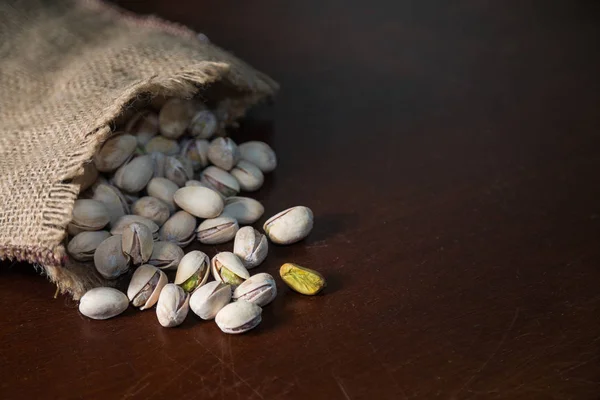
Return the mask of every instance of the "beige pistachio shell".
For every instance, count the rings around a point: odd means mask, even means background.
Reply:
[[[124,254],[129,257],[134,265],[140,265],[146,263],[149,259],[153,250],[153,236],[151,231],[146,225],[136,222],[134,222],[125,227],[122,234],[122,249]]]
[[[160,229],[159,233],[159,237],[161,241],[173,242],[181,247],[187,247],[195,237],[196,219],[190,214],[185,211],[178,211],[167,220]]]
[[[263,307],[273,301],[277,295],[277,290],[274,278],[269,273],[259,273],[247,279],[235,289],[232,298],[237,301],[244,300],[255,304],[261,307]]]
[[[207,188],[209,187],[205,185],[201,182],[197,180],[190,180],[185,183],[186,188],[187,187],[189,186],[198,187],[203,187]]]
[[[68,226],[68,230],[69,234],[74,235],[84,231],[91,231],[100,230],[106,226],[110,220],[109,212],[105,205],[97,200],[87,199],[80,199],[75,201],[72,213],[72,219]]]
[[[160,177],[164,177],[164,172],[165,170],[166,158],[169,157],[162,153],[157,151],[154,151],[149,154],[152,159],[153,159],[154,165],[154,169],[153,178]]]
[[[209,320],[215,318],[216,314],[226,305],[230,302],[232,295],[231,286],[217,281],[213,281],[204,285],[192,293],[190,300],[190,308],[197,316],[204,320]]]
[[[126,199],[117,187],[107,184],[99,184],[94,191],[93,199],[102,202],[106,207],[109,213],[111,226],[115,224],[118,219],[127,214],[129,214],[129,206]]]
[[[137,141],[135,137],[131,135],[117,132],[103,143],[100,148],[96,153],[93,158],[94,163],[98,171],[103,172],[110,172],[114,171],[126,162],[133,154],[137,145]]]
[[[221,193],[225,197],[235,196],[239,192],[240,188],[238,181],[228,172],[220,168],[213,166],[209,166],[201,173],[201,182],[209,187],[214,189]]]
[[[80,193],[83,192],[89,188],[95,183],[99,176],[98,170],[93,162],[89,162],[84,164],[82,174],[77,176],[73,180],[73,184],[80,184]]]
[[[177,190],[173,196],[173,199],[176,204],[184,210],[197,217],[202,218],[213,218],[219,215],[223,209],[223,201],[217,193],[211,189],[195,186],[187,186]]]
[[[251,226],[245,226],[247,227],[240,228],[235,237],[233,252],[242,262],[247,269],[253,268],[261,264],[265,259],[268,253],[268,242],[265,235],[259,232]]]
[[[132,223],[136,222],[141,223],[147,226],[150,230],[152,234],[154,239],[158,238],[159,228],[157,224],[147,218],[141,216],[135,215],[125,215],[118,220],[113,226],[111,230],[111,234],[116,235],[121,235],[126,227]]]
[[[127,309],[129,302],[126,295],[116,289],[108,287],[98,287],[90,290],[83,295],[80,300],[79,307],[80,313],[90,318],[100,320],[111,318],[120,314]]]
[[[276,155],[272,148],[266,143],[258,141],[249,141],[239,145],[240,159],[245,160],[257,166],[262,172],[267,173],[273,171],[277,165],[277,160]]]
[[[239,224],[244,225],[254,224],[264,213],[264,208],[261,203],[254,199],[246,197],[234,197],[236,196],[225,199],[225,205],[222,213],[231,217],[237,220]]]
[[[114,182],[116,186],[128,193],[136,193],[144,189],[154,174],[154,163],[152,157],[148,155],[143,155],[133,159],[119,168],[114,175]]]
[[[155,266],[160,269],[165,270],[176,270],[180,261],[184,256],[184,252],[177,244],[170,242],[158,241],[154,243],[152,254],[147,263]]]
[[[227,305],[218,312],[216,316],[215,321],[219,327],[224,333],[233,334],[241,334],[254,328],[260,324],[262,309],[257,305],[243,300],[231,303]]]
[[[239,228],[237,221],[235,219],[228,216],[219,217],[205,220],[197,227],[196,236],[199,241],[204,244],[219,244],[228,242],[234,238]]]
[[[166,274],[159,269],[149,264],[145,264],[138,267],[132,277],[127,292],[127,296],[135,307],[140,307],[140,310],[144,310],[152,307],[158,301],[159,295],[162,289],[168,282]]]
[[[227,171],[233,168],[239,160],[240,156],[237,146],[233,140],[227,137],[220,137],[215,139],[210,143],[208,151],[208,158],[212,164]]]
[[[220,252],[215,255],[211,261],[211,265],[212,273],[216,281],[226,283],[232,285],[234,288],[250,277],[249,273],[240,260],[236,255],[230,252]]]
[[[300,206],[296,206],[283,211],[268,219],[263,226],[264,231],[272,242],[279,244],[289,244],[297,242],[305,238],[311,232],[313,225],[313,213],[308,207]]]
[[[184,157],[180,156],[168,156],[165,161],[165,165],[164,174],[166,178],[172,181],[181,187],[185,185],[185,182],[193,178],[194,171],[192,165],[191,161]]]
[[[137,140],[138,145],[143,147],[155,136],[158,134],[158,115],[150,110],[143,110],[138,112],[137,112],[130,118],[125,127],[125,131],[135,136]]]
[[[192,164],[193,169],[197,171],[207,166],[209,162],[208,157],[208,153],[209,143],[207,140],[197,139],[192,139],[185,142],[182,147],[181,155],[189,159]]]
[[[264,176],[262,172],[258,167],[251,163],[245,160],[240,160],[232,170],[230,171],[231,175],[235,177],[238,182],[241,189],[242,190],[250,192],[258,190],[262,186],[264,182]]]
[[[122,251],[122,235],[115,235],[104,240],[97,248],[94,254],[94,264],[98,272],[106,279],[115,279],[129,271],[129,261]]]
[[[189,295],[185,293],[182,288],[174,284],[166,284],[161,291],[158,301],[156,311],[159,323],[164,327],[175,327],[183,323],[189,311]]]
[[[146,196],[139,199],[133,204],[132,211],[135,214],[149,219],[154,222],[159,226],[162,226],[170,216],[170,211],[168,205],[162,201],[152,196]]]
[[[192,292],[197,288],[205,284],[207,281],[210,274],[210,261],[207,255],[200,251],[195,250],[188,253],[182,258],[177,269],[177,273],[175,278],[174,283],[182,287],[187,292]]]
[[[166,155],[177,155],[180,151],[180,146],[176,140],[169,139],[163,136],[156,136],[149,140],[146,145],[145,148],[146,153],[158,152],[162,153]]]
[[[147,191],[148,195],[156,198],[164,202],[169,208],[170,212],[173,212],[175,209],[175,204],[173,199],[174,193],[179,189],[178,185],[166,178],[157,177],[150,180],[147,187]]]
[[[105,240],[112,235],[107,231],[102,230],[100,231],[85,231],[78,234],[69,241],[67,248],[68,253],[76,260],[84,262],[93,260],[95,249]]]
[[[177,139],[183,135],[189,125],[196,110],[193,102],[187,99],[175,98],[171,98],[164,104],[159,113],[159,125],[160,133],[165,137],[171,139]]]
[[[192,135],[201,139],[207,139],[211,137],[216,133],[218,126],[218,121],[215,115],[211,111],[207,110],[201,110],[196,113],[193,117],[191,122],[189,126],[189,130]]]

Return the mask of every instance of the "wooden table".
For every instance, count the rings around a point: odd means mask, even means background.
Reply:
[[[270,215],[291,205],[310,205],[316,216],[315,229],[305,242],[287,247],[272,246],[267,262],[257,270],[275,274],[282,262],[291,261],[323,271],[330,283],[323,295],[308,298],[291,292],[279,281],[280,297],[264,310],[261,328],[239,337],[221,334],[215,324],[190,316],[179,329],[161,329],[153,312],[127,311],[123,316],[101,323],[79,315],[76,303],[63,296],[53,299],[54,287],[25,264],[0,268],[0,364],[0,398],[114,399],[123,398],[164,399],[597,399],[600,394],[600,184],[600,99],[599,4],[592,1],[387,1],[358,3],[339,1],[170,1],[121,2],[131,10],[159,15],[191,26],[279,80],[283,88],[275,106],[244,124],[235,137],[265,139],[277,150],[280,164],[258,195]],[[210,255],[230,245],[209,248]]]

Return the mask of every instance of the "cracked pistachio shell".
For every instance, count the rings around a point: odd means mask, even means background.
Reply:
[[[164,177],[164,172],[165,170],[166,158],[169,157],[162,153],[157,151],[154,151],[149,154],[152,159],[153,159],[154,165],[154,169],[153,178],[160,177]]]
[[[136,215],[126,215],[122,217],[115,223],[110,231],[112,235],[121,235],[126,227],[132,223],[137,222],[146,225],[150,230],[154,239],[158,239],[159,226],[152,221],[144,217]]]
[[[190,124],[194,115],[196,108],[193,101],[179,98],[171,98],[163,105],[159,113],[159,125],[160,133],[165,137],[171,139],[177,139],[183,135]]]
[[[191,243],[191,241],[195,239],[196,219],[190,214],[185,211],[178,211],[167,220],[160,229],[159,234],[160,241],[165,241],[172,242],[181,247],[185,247]]]
[[[234,141],[227,137],[220,137],[215,139],[210,143],[208,151],[208,157],[211,163],[220,168],[227,171],[231,170],[236,165],[239,160],[240,156],[238,148]]]
[[[163,136],[156,136],[149,140],[145,146],[146,153],[158,152],[162,153],[166,155],[177,155],[180,151],[180,146],[176,140],[169,139]]]
[[[272,148],[266,143],[258,141],[249,141],[239,145],[240,159],[245,160],[257,166],[264,174],[272,171],[277,167],[277,160],[276,155]]]
[[[87,199],[80,199],[75,201],[72,213],[72,219],[68,226],[68,230],[69,234],[74,235],[84,231],[93,231],[100,230],[106,226],[110,220],[109,212],[105,205],[97,200]]]
[[[211,137],[215,134],[218,127],[218,121],[215,115],[211,111],[207,110],[201,110],[196,112],[191,121],[189,128],[191,135],[196,137],[200,139],[207,139]]]
[[[124,254],[129,257],[134,265],[140,265],[146,263],[149,259],[153,250],[153,237],[152,233],[148,227],[140,223],[134,222],[125,227],[122,234],[122,249]]]
[[[165,161],[164,174],[166,178],[176,183],[180,187],[185,185],[185,182],[193,178],[194,171],[192,165],[191,161],[186,158],[182,156],[168,156]]]
[[[150,155],[142,155],[133,159],[119,168],[114,175],[114,182],[116,186],[128,193],[136,193],[144,189],[153,176],[154,172],[154,161]]]
[[[103,172],[111,172],[116,170],[128,160],[133,154],[137,146],[137,141],[135,137],[131,135],[122,133],[115,133],[104,142],[96,153],[93,158],[94,163],[98,171]]]
[[[314,295],[320,292],[326,285],[325,278],[317,271],[291,263],[286,263],[281,266],[280,271],[280,275],[285,284],[296,292],[306,295]]]
[[[133,204],[132,211],[135,214],[149,219],[154,222],[159,226],[162,226],[170,216],[170,211],[168,205],[162,201],[152,196],[146,196],[139,199]]]
[[[264,176],[262,172],[258,167],[251,163],[245,160],[240,160],[236,165],[230,172],[234,176],[238,182],[241,189],[249,192],[258,190],[262,186],[264,182]]]
[[[230,252],[220,252],[214,256],[211,262],[212,273],[216,281],[226,283],[232,285],[234,288],[241,284],[242,282],[250,277],[249,273],[240,260],[236,255]]]
[[[191,295],[190,302],[190,308],[197,316],[204,320],[214,319],[217,313],[226,305],[230,302],[232,294],[231,286],[217,281],[212,281],[199,288]]]
[[[73,183],[81,185],[79,190],[81,194],[83,192],[89,188],[95,183],[99,176],[98,170],[93,162],[89,162],[84,164],[82,174],[77,176],[73,179]]]
[[[264,231],[272,242],[279,244],[291,244],[299,241],[305,238],[309,234],[313,227],[313,213],[309,208],[302,206],[296,206],[283,211],[268,219],[263,226]]]
[[[209,166],[201,173],[201,182],[219,192],[225,197],[235,196],[239,192],[240,188],[238,181],[228,172],[220,168],[213,166]]]
[[[97,248],[94,254],[94,264],[98,272],[106,279],[115,279],[129,271],[129,261],[126,255],[123,254],[122,249],[122,235],[114,235],[104,240]]]
[[[228,242],[234,238],[239,228],[237,221],[235,219],[228,216],[223,216],[204,220],[198,227],[196,231],[196,236],[199,241],[204,244],[219,244]]]
[[[202,218],[213,218],[221,214],[224,206],[223,201],[219,195],[214,190],[202,187],[194,186],[187,186],[177,190],[173,195],[173,199],[176,204],[184,210],[197,217]]]
[[[205,284],[207,281],[210,274],[210,261],[207,255],[200,251],[195,250],[188,253],[182,258],[177,269],[177,273],[174,282],[181,287],[187,292],[192,292],[197,288]]]
[[[231,217],[237,220],[239,224],[249,225],[257,221],[264,213],[264,208],[261,203],[254,199],[246,197],[234,197],[236,196],[225,199],[225,205],[222,213]]]
[[[207,140],[199,139],[190,139],[183,144],[181,152],[181,155],[189,159],[192,164],[193,170],[199,170],[207,166],[209,162],[208,157],[208,153],[209,143]]]
[[[274,279],[269,273],[260,273],[250,277],[237,287],[234,292],[232,298],[236,301],[242,300],[250,302],[262,307],[268,304],[274,300],[277,294],[276,284]]]
[[[251,226],[245,226],[247,227],[240,228],[235,237],[233,252],[242,262],[245,267],[249,269],[260,265],[266,258],[268,251],[268,242],[265,235],[259,232]]]
[[[80,300],[79,307],[80,313],[90,318],[100,320],[111,318],[120,314],[127,309],[129,302],[127,296],[123,293],[116,289],[108,287],[98,287],[90,290],[83,295]]]
[[[106,207],[109,213],[111,226],[116,223],[118,219],[127,214],[129,214],[129,206],[126,199],[117,187],[107,184],[99,184],[94,191],[93,199],[102,202]]]
[[[68,252],[75,260],[82,261],[89,261],[93,260],[95,250],[104,240],[111,236],[109,232],[103,230],[101,231],[85,231],[78,234],[69,241],[67,248]]]
[[[135,136],[137,140],[138,145],[143,147],[154,137],[158,134],[158,115],[150,110],[143,110],[138,112],[137,112],[130,118],[125,127],[125,131]]]
[[[173,197],[175,193],[179,188],[176,183],[173,182],[168,179],[160,177],[155,177],[148,182],[147,191],[148,195],[156,198],[164,202],[169,208],[170,212],[174,212],[175,208]]]
[[[176,243],[161,241],[154,242],[153,251],[149,260],[148,259],[148,264],[155,266],[160,269],[165,270],[176,270],[180,261],[184,256],[184,252]]]
[[[166,274],[159,269],[149,264],[144,264],[137,268],[132,277],[127,290],[127,296],[134,307],[139,307],[141,311],[150,308],[155,305],[158,300],[159,295],[162,289],[168,282]]]
[[[173,284],[166,284],[161,290],[156,309],[157,317],[160,324],[164,327],[175,327],[184,322],[189,310],[189,296],[180,286]]]
[[[243,300],[231,303],[227,305],[218,312],[216,316],[215,321],[219,327],[224,333],[233,334],[241,334],[254,328],[260,324],[262,309],[257,305]]]

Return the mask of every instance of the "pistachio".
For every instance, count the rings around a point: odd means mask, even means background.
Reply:
[[[106,207],[109,213],[111,225],[115,224],[118,219],[127,214],[129,214],[129,206],[125,198],[119,189],[114,186],[107,184],[100,184],[95,188],[93,199],[102,202]]]
[[[80,186],[79,192],[83,192],[89,188],[95,183],[99,176],[98,170],[93,162],[89,162],[84,164],[82,174],[75,177],[72,182]]]
[[[168,282],[166,274],[157,268],[148,264],[144,264],[137,268],[132,277],[127,290],[127,296],[134,307],[139,307],[141,311],[152,307],[158,300],[159,295],[162,289]]]
[[[126,193],[123,193],[121,192],[122,195],[125,200],[129,208],[130,207],[140,198],[138,196]]]
[[[226,138],[220,137],[213,140],[210,144],[208,150],[208,158],[212,164],[227,171],[233,168],[239,160],[240,155],[237,146],[233,140],[227,137]]]
[[[173,212],[175,209],[175,205],[173,199],[174,194],[179,188],[175,183],[165,178],[157,177],[150,180],[146,189],[149,196],[154,197],[164,202],[169,208],[170,212]]]
[[[262,172],[267,173],[273,171],[277,165],[277,160],[276,155],[272,148],[266,143],[258,141],[249,141],[239,145],[240,157],[243,160],[250,162],[258,167]]]
[[[110,287],[97,287],[86,292],[80,299],[79,308],[80,313],[90,318],[100,320],[111,318],[120,314],[127,309],[129,302],[127,296],[118,290]]]
[[[94,254],[94,264],[98,272],[106,279],[115,279],[129,270],[129,261],[122,251],[122,235],[114,235],[104,240],[97,248]]]
[[[190,308],[196,315],[204,320],[214,319],[217,313],[226,305],[230,302],[232,294],[231,286],[217,281],[212,281],[199,288],[191,295],[190,302]]]
[[[153,234],[147,226],[137,222],[129,224],[123,231],[122,236],[122,250],[125,255],[130,257],[133,264],[136,265],[140,265],[146,263],[149,259],[153,250]]]
[[[149,154],[153,160],[154,164],[154,169],[153,178],[158,177],[164,177],[165,166],[166,162],[166,155],[162,153],[157,151],[154,151]]]
[[[126,192],[131,193],[136,193],[144,189],[153,176],[154,172],[154,163],[152,157],[148,155],[143,155],[133,159],[119,168],[116,172],[114,176],[115,185]]]
[[[212,273],[215,278],[215,280],[232,285],[234,288],[241,284],[244,280],[249,278],[249,274],[238,257],[234,254],[230,252],[220,252],[214,256],[211,262]]]
[[[148,141],[145,148],[146,153],[159,152],[168,155],[177,155],[180,151],[180,146],[176,140],[169,139],[163,136],[156,136]]]
[[[233,239],[239,228],[237,221],[229,216],[224,216],[205,220],[198,226],[196,232],[197,239],[204,244],[219,244],[227,242]]]
[[[131,157],[135,150],[137,145],[137,141],[135,137],[129,134],[115,133],[114,135],[107,139],[96,153],[93,158],[94,163],[99,172],[110,172],[114,171],[127,161]]]
[[[277,290],[275,281],[271,275],[267,273],[259,273],[247,279],[235,289],[232,298],[237,301],[242,300],[250,302],[262,307],[268,304],[274,300],[277,294]]]
[[[135,215],[125,215],[118,220],[112,227],[111,231],[110,231],[112,235],[121,235],[126,227],[132,223],[137,222],[146,225],[150,230],[155,241],[158,237],[159,228],[157,224],[147,218],[141,216]]]
[[[299,293],[306,295],[314,295],[320,292],[326,285],[325,278],[318,272],[308,268],[303,267],[299,265],[291,263],[287,263],[282,265],[279,272],[282,279],[290,288]]]
[[[211,189],[194,186],[187,186],[177,190],[173,196],[173,199],[176,204],[184,210],[197,217],[202,218],[213,218],[219,215],[223,209],[223,201],[217,193]]]
[[[103,227],[107,225],[110,219],[109,213],[105,205],[99,201],[88,199],[80,199],[75,201],[72,213],[72,219],[68,226],[68,230],[69,234],[74,235],[84,231],[93,231],[102,229]]]
[[[262,172],[258,167],[251,163],[245,160],[240,160],[232,170],[230,171],[231,175],[235,177],[238,182],[241,189],[249,192],[258,190],[263,184],[264,180],[264,176]]]
[[[178,211],[166,221],[160,229],[159,236],[160,240],[174,243],[181,247],[187,247],[195,237],[196,219],[190,214],[185,211]]]
[[[148,110],[144,110],[135,113],[128,121],[125,127],[125,131],[135,136],[137,140],[138,145],[144,147],[152,138],[158,134],[158,115]]]
[[[214,135],[218,127],[218,122],[216,117],[211,111],[207,110],[201,110],[194,115],[189,126],[189,130],[192,135],[197,137],[201,139],[207,139]]]
[[[245,267],[249,269],[260,265],[266,257],[268,252],[268,243],[265,235],[260,233],[252,227],[246,226],[247,227],[240,228],[235,237],[233,253],[239,257]]]
[[[160,293],[156,310],[158,321],[164,327],[175,327],[183,323],[189,311],[189,296],[180,286],[173,284],[166,284]]]
[[[169,218],[170,214],[170,210],[166,203],[154,197],[150,196],[146,196],[137,200],[133,205],[132,210],[134,214],[147,218],[154,222],[159,226],[162,226],[167,219]]]
[[[103,230],[101,231],[85,231],[78,234],[69,241],[67,248],[68,253],[76,260],[84,262],[93,260],[95,250],[101,242],[111,236],[109,232]]]
[[[188,180],[185,184],[186,187],[192,186],[199,187],[203,187],[207,188],[209,187],[205,185],[201,182],[197,180]]]
[[[181,151],[181,155],[187,157],[191,162],[194,170],[198,170],[207,166],[209,161],[208,158],[208,152],[209,144],[207,140],[199,139],[191,139],[184,143]]]
[[[194,173],[191,161],[184,157],[178,156],[174,157],[170,156],[165,159],[165,167],[164,171],[165,177],[176,183],[179,187],[184,186],[185,182],[193,178]]]
[[[263,226],[264,231],[272,242],[279,244],[289,244],[297,242],[305,238],[311,232],[313,225],[313,213],[309,208],[302,206],[296,206],[283,211],[268,219]]]
[[[178,266],[174,283],[179,285],[187,292],[192,292],[197,288],[205,284],[210,274],[209,258],[206,254],[200,251],[195,250],[186,254],[181,260]]]
[[[223,214],[227,215],[237,220],[239,224],[249,225],[257,221],[264,213],[264,208],[261,203],[254,199],[246,197],[230,197],[225,200],[225,205],[223,210]]]
[[[192,120],[195,110],[194,103],[189,100],[177,98],[171,98],[164,104],[159,113],[159,123],[160,133],[165,137],[171,139],[177,139],[182,136]]]
[[[245,301],[238,301],[233,303],[228,304],[217,313],[215,320],[220,329],[225,333],[232,334],[240,334],[255,328],[261,321],[262,308],[255,304]]]
[[[219,192],[225,197],[235,196],[239,192],[240,188],[238,181],[230,174],[224,170],[214,166],[209,166],[201,173],[201,182],[211,188],[213,188]]]
[[[180,260],[184,257],[184,251],[174,243],[170,242],[158,241],[153,244],[153,250],[150,259],[148,260],[148,264],[153,265],[162,270],[175,270],[179,264]]]

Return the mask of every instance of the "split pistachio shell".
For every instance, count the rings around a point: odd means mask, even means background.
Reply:
[[[162,226],[167,219],[169,218],[170,214],[170,210],[166,203],[154,197],[150,196],[146,196],[137,200],[133,205],[132,210],[135,215],[138,215],[149,219],[156,223],[158,226]]]
[[[110,216],[108,210],[104,204],[96,200],[86,199],[80,199],[75,201],[72,213],[72,219],[68,226],[68,230],[69,234],[74,235],[84,231],[91,231],[100,230],[107,225],[110,220]]]
[[[155,305],[158,300],[159,295],[162,289],[168,282],[166,274],[157,268],[148,264],[144,264],[137,268],[132,277],[127,292],[127,296],[134,307],[139,307],[141,311],[150,308]]]
[[[212,281],[199,288],[191,295],[190,302],[190,308],[197,316],[204,320],[214,319],[218,312],[231,301],[232,293],[231,286],[217,281]]]
[[[289,244],[297,242],[305,238],[311,232],[313,225],[313,213],[309,208],[302,206],[296,206],[283,211],[268,219],[263,226],[264,231],[272,242],[279,244]]]
[[[243,160],[250,162],[258,167],[262,172],[267,173],[273,171],[277,165],[277,160],[276,155],[272,148],[266,143],[258,141],[250,141],[239,145],[240,157]]]
[[[249,192],[258,190],[262,186],[264,182],[264,176],[262,172],[258,167],[251,163],[245,160],[240,160],[234,168],[229,172],[234,176],[238,182],[241,189]]]
[[[93,260],[95,250],[104,240],[111,236],[109,232],[103,230],[101,231],[85,231],[78,234],[69,241],[67,248],[69,254],[76,260],[84,262]]]
[[[135,136],[137,140],[138,145],[143,147],[155,136],[158,134],[158,115],[148,110],[144,110],[135,113],[129,120],[125,127],[125,131]]]
[[[185,182],[193,178],[194,173],[191,161],[184,157],[178,156],[168,156],[165,161],[165,165],[164,174],[166,178],[174,182],[179,186],[184,186]]]
[[[202,218],[213,218],[219,215],[223,209],[223,201],[217,193],[211,189],[194,186],[187,186],[177,190],[173,195],[173,199],[176,204],[184,210],[197,217]]]
[[[169,208],[170,212],[173,212],[175,209],[175,205],[173,199],[174,194],[179,188],[175,183],[165,178],[157,177],[150,180],[147,187],[147,191],[148,195],[156,198],[164,202]]]
[[[171,139],[177,139],[184,134],[185,131],[190,124],[195,111],[194,103],[189,100],[178,98],[171,98],[162,107],[159,114],[159,123],[160,133],[165,137]]]
[[[129,206],[126,199],[117,187],[107,184],[99,184],[94,191],[93,199],[102,202],[106,207],[109,213],[110,219],[110,224],[114,226],[118,219],[127,214],[129,214]]]
[[[81,175],[77,176],[73,179],[73,184],[80,184],[80,193],[83,192],[89,188],[95,183],[99,176],[98,170],[93,162],[89,162],[83,165],[83,172]]]
[[[129,302],[127,296],[123,293],[116,289],[108,287],[98,287],[90,290],[81,297],[79,305],[79,311],[84,315],[90,318],[100,320],[111,318],[120,314],[127,309]]]
[[[164,327],[175,327],[184,322],[189,310],[189,295],[185,293],[182,288],[174,284],[166,284],[163,288],[160,293],[156,310],[158,321]]]
[[[204,244],[219,244],[228,242],[234,238],[239,228],[237,221],[235,219],[228,216],[224,216],[205,220],[198,226],[196,232],[197,239]]]
[[[280,275],[282,279],[290,288],[299,293],[306,295],[314,295],[320,292],[326,285],[325,278],[317,271],[291,263],[286,263],[281,266],[280,271]]]
[[[208,157],[208,153],[209,143],[207,140],[197,139],[191,139],[184,143],[180,154],[190,160],[191,163],[194,170],[199,170],[207,166],[209,162]]]
[[[104,240],[97,248],[94,254],[94,264],[98,272],[106,279],[115,279],[127,272],[129,269],[129,261],[122,251],[122,235],[115,235]]]
[[[189,126],[189,130],[192,135],[201,139],[208,139],[214,135],[218,127],[218,121],[215,115],[211,111],[207,110],[201,110],[194,115],[191,122]]]
[[[214,256],[211,262],[212,273],[216,281],[226,283],[231,285],[235,288],[245,280],[249,278],[249,273],[240,260],[236,255],[230,252],[220,252]]]
[[[146,263],[149,259],[153,250],[153,237],[152,233],[148,227],[140,223],[135,222],[130,224],[123,230],[122,237],[122,249],[124,254],[130,257],[133,264],[136,265],[140,265]]]
[[[264,208],[261,203],[254,199],[246,197],[230,197],[225,200],[225,205],[223,210],[223,214],[227,215],[237,220],[239,224],[247,225],[252,224],[258,220],[264,214]]]
[[[212,164],[227,171],[233,168],[239,160],[240,156],[238,148],[234,141],[227,137],[220,137],[215,139],[210,143],[208,151],[208,157]]]
[[[265,235],[259,232],[251,226],[245,226],[247,227],[240,228],[235,237],[234,246],[234,253],[242,262],[245,267],[249,269],[260,265],[266,257],[268,252],[268,242]]]
[[[237,301],[242,300],[250,302],[262,307],[268,304],[274,300],[277,294],[277,290],[275,281],[271,275],[267,273],[259,273],[247,279],[235,289],[232,298]]]
[[[111,230],[111,235],[121,235],[126,227],[132,223],[136,222],[141,223],[147,226],[150,230],[154,239],[158,238],[159,226],[152,221],[147,218],[141,216],[135,215],[125,215],[118,220],[113,226]]]
[[[233,334],[240,334],[255,328],[261,321],[262,308],[255,304],[245,301],[238,301],[227,305],[218,312],[216,316],[215,321],[219,327],[224,333]]]
[[[177,272],[174,283],[182,287],[187,292],[192,292],[197,288],[205,284],[210,274],[210,261],[207,255],[200,251],[191,251],[182,258],[177,269]]]
[[[155,266],[160,269],[165,270],[176,270],[180,261],[184,256],[184,252],[176,243],[161,241],[154,242],[152,254],[147,263]]]
[[[225,197],[235,196],[239,192],[240,188],[238,181],[228,172],[220,168],[213,166],[209,166],[201,173],[201,182],[210,187],[213,188],[219,192]]]
[[[154,163],[152,157],[148,155],[143,155],[133,159],[119,168],[116,172],[114,176],[115,185],[121,189],[129,193],[136,193],[144,189],[154,174]]]
[[[153,159],[154,165],[154,169],[153,178],[160,177],[164,177],[165,173],[164,172],[165,170],[166,158],[169,157],[162,153],[157,151],[154,151],[149,154],[152,159]]]
[[[162,153],[166,155],[177,155],[180,151],[180,146],[176,140],[169,139],[163,136],[156,136],[149,140],[145,146],[146,153],[158,152]]]
[[[99,172],[110,172],[114,171],[126,162],[133,154],[137,145],[137,141],[135,137],[129,134],[115,133],[114,135],[107,139],[96,153],[93,158],[94,163]]]
[[[187,247],[195,237],[196,219],[190,214],[185,211],[178,211],[166,221],[160,229],[159,236],[160,240],[172,242],[181,247]]]

